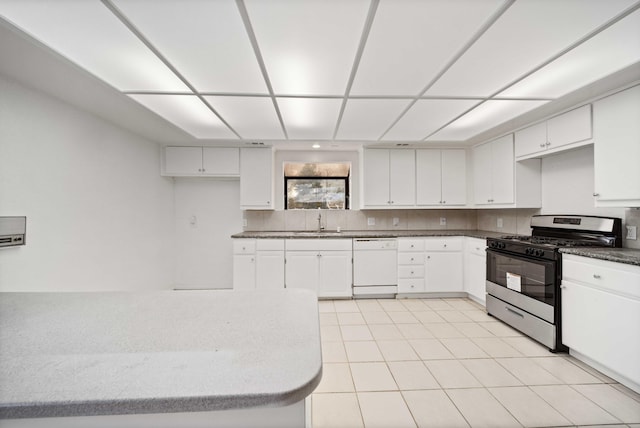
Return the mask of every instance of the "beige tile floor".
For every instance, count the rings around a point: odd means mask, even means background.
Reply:
[[[495,427],[602,426],[640,428],[640,396],[588,366],[565,354],[555,354],[485,313],[483,308],[470,299],[350,300],[319,301],[323,356],[323,379],[312,396],[312,420],[314,428],[329,427],[378,427],[391,428],[414,427]]]

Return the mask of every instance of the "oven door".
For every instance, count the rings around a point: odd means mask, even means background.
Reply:
[[[494,284],[529,297],[538,301],[554,307],[556,303],[556,261],[533,259],[523,256],[504,253],[489,249],[487,253],[487,262],[486,277],[487,281]]]

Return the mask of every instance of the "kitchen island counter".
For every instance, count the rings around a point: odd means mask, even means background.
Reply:
[[[69,416],[161,414],[191,412],[217,412],[269,407],[283,407],[303,402],[320,382],[322,367],[316,294],[304,290],[256,291],[247,292],[220,290],[216,291],[183,291],[83,293],[1,293],[0,299],[0,417],[2,426],[10,419],[18,423],[25,418],[43,418]]]
[[[560,248],[559,252],[566,254],[570,254],[607,261],[640,266],[640,250],[625,248],[609,248],[587,247],[568,247],[566,248]]]

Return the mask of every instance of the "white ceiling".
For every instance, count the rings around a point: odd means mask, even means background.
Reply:
[[[459,144],[640,61],[640,0],[45,0],[0,0],[0,17],[112,87],[200,141],[240,142],[257,140],[282,145],[296,141],[328,142],[335,144],[366,143]]]

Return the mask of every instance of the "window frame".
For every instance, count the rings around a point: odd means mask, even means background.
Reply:
[[[345,206],[344,210],[350,210],[350,175],[345,176],[284,176],[284,210],[289,210],[288,203],[288,181],[291,180],[344,180],[345,186]]]

